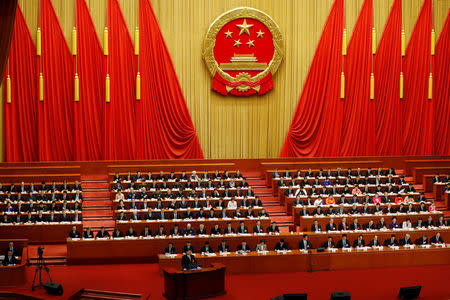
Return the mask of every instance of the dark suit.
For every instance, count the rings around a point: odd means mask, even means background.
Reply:
[[[395,238],[392,242],[391,238],[390,238],[386,240],[385,241],[384,245],[387,246],[398,246],[398,242]]]
[[[275,251],[280,250],[289,250],[289,248],[286,242],[285,241],[282,245],[281,242],[278,242],[275,247],[274,249]]]
[[[223,245],[221,244],[223,243],[219,244],[218,249],[219,252],[229,252],[229,246],[227,244]]]
[[[337,244],[337,248],[349,248],[350,246],[350,244],[348,240],[345,240],[345,241],[341,239],[340,239]]]
[[[193,255],[183,255],[182,260],[182,268],[188,270],[196,269],[199,265],[197,261]]]
[[[353,244],[353,247],[359,247],[357,246],[362,247],[366,246],[365,245],[365,242],[363,238],[362,240],[356,239]]]
[[[176,248],[174,247],[169,248],[169,246],[166,246],[164,250],[164,254],[176,254]]]
[[[423,239],[425,238],[422,237],[416,240],[416,244],[419,245],[429,244],[429,242],[427,238]]]
[[[306,240],[302,239],[301,241],[300,239],[299,245],[299,249],[302,250],[306,250],[311,249],[311,244],[309,240]]]
[[[443,239],[441,238],[443,237],[436,238],[438,237],[434,236],[430,239],[430,243],[435,243],[433,244],[438,243],[444,243]]]
[[[209,245],[207,249],[206,246],[202,246],[200,252],[203,253],[214,253],[214,249],[210,246]]]
[[[80,234],[78,230],[75,231],[75,233],[72,229],[69,233],[69,237],[72,238],[80,238]]]
[[[262,226],[254,226],[253,231],[255,233],[264,233],[264,230]]]
[[[412,245],[413,243],[411,240],[411,239],[406,240],[406,238],[404,238],[400,240],[400,244],[401,246],[408,245]]]
[[[16,264],[18,264],[18,261],[16,260],[14,254],[12,257],[8,257],[8,255],[6,255],[5,258],[2,263],[4,267],[5,266]]]
[[[377,240],[371,240],[371,242],[369,244],[370,247],[375,246],[381,246],[380,242]]]
[[[324,248],[334,248],[335,246],[335,244],[332,240],[331,242],[325,241],[322,246]]]

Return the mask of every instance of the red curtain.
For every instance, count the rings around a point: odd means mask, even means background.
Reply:
[[[280,156],[285,157],[316,156],[334,156],[339,154],[340,144],[340,125],[342,121],[342,101],[339,97],[340,87],[340,75],[342,71],[342,54],[343,12],[343,0],[335,0],[327,20],[319,42],[296,110],[283,147]]]
[[[404,86],[403,117],[403,155],[430,155],[434,154],[434,122],[433,118],[434,113],[433,100],[428,100],[428,81],[431,70],[431,57],[430,55],[431,33],[433,21],[432,12],[432,0],[425,0],[423,4],[418,18],[415,25],[403,60]]]
[[[11,47],[7,69],[4,75],[9,75],[11,80],[11,103],[6,103],[6,89],[4,86],[4,139],[5,161],[9,162],[30,161],[38,161],[37,118],[38,86],[38,61],[36,55],[36,50],[26,22],[19,6],[18,8],[11,43]]]
[[[15,20],[17,4],[17,0],[2,0],[0,3],[0,57],[0,84],[3,76],[6,64],[8,59],[8,55],[10,50],[11,40],[13,32]]]
[[[52,4],[50,0],[42,0],[40,5],[41,11],[42,51],[41,59],[44,82],[44,100],[39,103],[39,159],[42,161],[66,161],[73,160],[73,68],[72,57],[57,17]]]
[[[105,57],[97,35],[87,6],[85,0],[76,0],[76,7],[77,46],[76,67],[76,71],[79,77],[79,92],[80,96],[79,101],[74,103],[74,114],[75,160],[99,160],[103,158],[103,136],[105,96]]]
[[[134,54],[134,47],[119,5],[118,0],[108,0],[109,57],[107,59],[107,71],[110,77],[110,87],[111,98],[110,103],[106,103],[105,126],[105,159],[114,160],[125,160],[134,159],[136,146],[135,135],[135,130],[138,130],[137,134],[141,134],[140,129],[135,126],[135,98],[136,58]]]
[[[376,138],[376,155],[382,156],[387,155],[401,155],[402,147],[402,125],[402,118],[400,102],[400,83],[401,61],[401,42],[402,20],[402,0],[395,0],[393,4],[376,53],[374,64],[375,86],[375,104],[376,116],[375,120],[376,128],[375,136]]]
[[[137,126],[136,141],[136,159],[154,159],[203,158],[203,154],[173,65],[172,61],[149,0],[139,0],[139,26],[140,38],[139,69],[141,77],[141,100],[136,103],[136,122]]]
[[[450,112],[450,52],[450,9],[436,46],[435,64],[434,89],[433,93],[435,102],[435,133],[437,133],[435,141],[435,155],[450,155],[450,122],[449,120]]]
[[[372,68],[372,39],[373,17],[373,0],[365,0],[353,31],[352,37],[349,43],[348,51],[345,61],[345,77],[346,81],[344,105],[344,116],[342,125],[341,148],[341,155],[346,156],[374,155],[375,151],[375,105],[373,100],[370,100],[370,79]]]

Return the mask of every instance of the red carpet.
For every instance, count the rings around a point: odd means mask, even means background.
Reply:
[[[329,299],[332,291],[349,291],[353,299],[397,299],[397,294],[400,286],[423,285],[420,299],[439,300],[450,299],[450,290],[448,283],[450,265],[420,267],[361,270],[319,272],[309,273],[255,274],[231,275],[226,277],[226,284],[227,294],[215,299],[269,299],[277,295],[287,292],[308,292],[308,299]],[[31,284],[34,268],[28,268],[28,275],[29,285],[9,290],[29,294],[49,299],[66,299],[81,288],[87,288],[121,292],[140,293],[146,296],[150,295],[150,299],[162,299],[163,285],[163,278],[159,276],[157,264],[137,264],[135,265],[107,265],[85,266],[58,266],[50,267],[51,275],[54,281],[62,284],[64,289],[64,295],[60,297],[46,295],[43,288],[31,293]]]

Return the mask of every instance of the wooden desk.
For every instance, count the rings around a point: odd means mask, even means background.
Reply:
[[[14,241],[14,246],[18,248],[22,248],[21,259],[20,264],[13,266],[0,266],[0,288],[18,286],[24,285],[26,282],[26,266],[28,262],[28,240],[24,239],[13,239],[9,240],[0,240],[0,245],[1,249],[6,249],[10,241]],[[3,251],[1,254],[4,255]]]
[[[178,268],[167,268],[163,270],[165,282],[164,283],[165,288],[163,296],[170,300],[193,299],[215,297],[226,293],[225,290],[225,265],[219,263],[215,263],[210,266],[198,270],[184,271],[177,271]]]
[[[401,226],[402,222],[409,218],[410,218],[412,223],[416,222],[420,217],[425,221],[431,215],[434,221],[438,220],[443,214],[442,212],[432,213],[428,213],[406,214],[393,214],[373,215],[375,214],[367,215],[349,215],[345,216],[348,225],[350,225],[356,217],[360,225],[362,226],[367,223],[372,219],[376,225],[383,216],[388,227],[393,217],[396,217],[398,222]],[[324,231],[326,226],[329,222],[330,218],[333,217],[335,223],[337,227],[344,217],[340,216],[302,216],[299,219],[300,230],[305,231],[310,231],[315,219],[317,219],[319,224]]]
[[[153,262],[157,262],[157,256],[162,253],[169,242],[173,242],[175,248],[179,254],[187,241],[191,241],[195,252],[199,251],[206,241],[209,241],[212,248],[217,250],[219,245],[223,239],[225,239],[231,251],[235,251],[240,243],[245,240],[253,251],[261,239],[265,239],[268,249],[272,250],[282,237],[292,249],[297,249],[304,233],[282,233],[277,235],[271,235],[267,234],[261,235],[252,235],[218,236],[197,236],[173,238],[169,236],[165,238],[135,239],[79,240],[67,240],[67,258],[68,264],[134,263]],[[406,233],[410,234],[412,239],[416,239],[425,234],[430,237],[434,236],[438,231],[445,242],[450,242],[450,228],[435,228],[437,229],[413,230],[404,230],[396,231],[390,230],[384,231],[346,232],[349,241],[353,242],[359,234],[363,234],[367,244],[376,234],[381,243],[390,238],[391,234],[395,234],[398,239],[403,238]],[[315,233],[311,232],[304,232],[308,234],[311,242],[312,248],[319,248],[326,241],[328,236],[332,236],[335,243],[342,236],[342,232]]]
[[[260,254],[255,252],[245,255],[241,255],[234,253],[223,256],[217,253],[214,257],[197,255],[197,260],[202,264],[210,265],[209,264],[218,262],[226,265],[228,274],[243,273],[263,273],[286,272],[297,272],[313,270],[330,270],[351,269],[374,268],[428,265],[445,265],[450,263],[450,247],[445,248],[432,246],[428,249],[415,246],[412,250],[401,247],[399,250],[393,250],[387,247],[383,247],[383,250],[368,249],[367,251],[353,249],[349,252],[338,249],[335,253],[327,251],[318,253],[317,250],[312,249],[310,254],[296,250],[283,254],[271,251],[265,254]],[[164,255],[159,255],[159,262],[160,270],[168,267],[181,266],[181,254],[174,257],[167,257]]]
[[[0,225],[0,238],[5,239],[9,238],[14,239],[27,239],[31,242],[35,243],[40,242],[46,242],[50,243],[59,242],[57,243],[65,242],[70,231],[74,225],[76,226],[78,231],[82,232],[82,225],[80,221],[76,223],[64,224],[59,223],[53,224],[36,224],[26,225],[22,224],[12,225]]]
[[[140,221],[136,222],[126,221],[127,222],[116,221],[116,225],[124,234],[132,224],[138,234],[148,225],[151,231],[154,232],[162,225],[163,225],[167,233],[173,228],[175,224],[178,224],[180,229],[183,230],[189,222],[196,231],[199,227],[199,225],[203,223],[207,232],[210,232],[210,230],[217,222],[222,230],[227,226],[227,222],[231,222],[232,227],[235,229],[239,225],[240,221],[244,221],[246,227],[248,227],[248,231],[252,233],[257,220],[261,220],[261,226],[265,229],[270,226],[271,221],[267,218],[260,218],[251,219],[245,218],[233,219],[205,219],[204,220],[196,219],[167,220],[168,221]]]

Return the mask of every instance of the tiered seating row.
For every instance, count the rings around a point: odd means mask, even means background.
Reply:
[[[68,240],[67,243],[68,252],[67,257],[69,264],[102,263],[111,263],[142,262],[146,261],[155,262],[157,254],[162,254],[165,247],[172,241],[179,254],[187,241],[191,241],[193,247],[195,252],[199,250],[207,240],[216,252],[219,245],[224,238],[231,251],[235,251],[237,247],[242,241],[246,241],[253,251],[262,238],[264,239],[269,250],[274,249],[276,243],[282,238],[287,242],[291,249],[298,249],[299,243],[302,239],[304,235],[296,233],[293,234],[285,233],[280,234],[261,234],[239,235],[200,236],[178,237],[175,238],[168,236],[160,238],[116,239],[100,239]],[[425,234],[430,238],[439,231],[445,243],[450,239],[450,229],[447,227],[438,228],[421,230],[407,230],[395,231],[391,230],[383,231],[357,232],[346,232],[348,240],[352,243],[361,233],[367,243],[377,235],[381,245],[395,233],[397,241],[403,238],[407,233],[411,235],[411,240],[414,241]],[[321,248],[329,235],[333,238],[334,244],[342,236],[342,232],[330,232],[326,234],[321,233],[305,232],[309,237],[311,244],[312,249]],[[276,261],[270,266],[277,265]],[[175,267],[179,268],[180,264]]]

